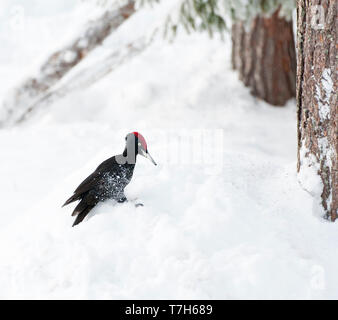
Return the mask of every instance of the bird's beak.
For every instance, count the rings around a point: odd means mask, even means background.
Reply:
[[[143,153],[144,157],[148,158],[156,167],[157,164],[148,152],[147,150],[145,153],[144,151],[144,155]]]

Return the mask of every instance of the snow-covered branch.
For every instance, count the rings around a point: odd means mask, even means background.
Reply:
[[[106,11],[101,17],[89,24],[81,35],[71,43],[60,50],[51,55],[41,67],[37,75],[29,78],[16,88],[11,93],[4,102],[0,116],[0,126],[10,125],[16,122],[24,119],[27,114],[43,101],[46,101],[54,90],[50,91],[69,71],[86,57],[92,50],[98,46],[115,30],[135,12],[135,1],[130,0],[122,6],[116,9]]]

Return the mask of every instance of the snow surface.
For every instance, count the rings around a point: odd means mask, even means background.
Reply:
[[[0,230],[0,298],[63,299],[131,299],[135,298],[202,299],[272,298],[277,299],[338,298],[338,236],[337,223],[331,223],[323,219],[318,197],[307,192],[298,184],[296,172],[296,114],[294,100],[284,108],[275,108],[254,99],[238,80],[230,65],[230,40],[210,39],[205,34],[179,35],[172,45],[159,37],[144,51],[90,87],[75,91],[35,114],[32,119],[22,125],[0,131],[1,158],[0,175],[1,211]],[[84,223],[72,229],[71,206],[61,209],[62,204],[80,182],[103,160],[122,151],[126,132],[138,130],[146,137],[150,152],[159,165],[155,167],[146,158],[139,159],[132,182],[125,191],[129,199],[137,198],[146,206],[137,208],[131,203],[115,205],[109,202],[99,205]],[[137,13],[76,68],[84,69],[121,44],[130,42],[139,37],[142,29],[148,33],[147,24],[165,13],[165,4]],[[68,7],[67,17],[78,16],[78,8]],[[194,146],[182,140],[201,137]],[[56,48],[52,37],[43,47]],[[67,35],[69,24],[60,24]],[[1,82],[17,80],[17,74]],[[1,59],[1,66],[15,66],[6,62]],[[21,74],[29,74],[30,65]],[[31,34],[33,42],[39,36]]]

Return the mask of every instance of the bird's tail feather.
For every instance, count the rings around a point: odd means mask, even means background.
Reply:
[[[86,205],[86,206],[83,210],[83,211],[77,213],[77,216],[72,226],[73,227],[77,225],[82,222],[87,215],[92,209],[95,206],[93,205]]]
[[[70,197],[62,206],[63,207],[77,200],[79,200],[79,196],[74,195]]]
[[[79,214],[85,210],[87,208],[88,204],[85,198],[81,200],[77,205],[74,210],[72,214],[72,216],[75,216]]]

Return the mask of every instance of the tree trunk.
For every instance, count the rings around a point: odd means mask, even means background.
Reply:
[[[337,139],[338,135],[337,100],[337,76],[336,72],[337,58],[337,0],[331,0],[299,0],[297,7],[298,30],[297,53],[297,98],[298,132],[298,171],[308,170],[309,167],[315,170],[316,174],[321,178],[321,197],[326,216],[333,221],[337,218],[338,202],[338,148]]]
[[[246,29],[243,22],[235,22],[232,27],[232,62],[233,68],[239,71],[239,78],[243,81],[245,85],[251,88],[251,93],[255,96],[262,99],[271,104],[277,106],[283,106],[288,100],[296,95],[296,60],[295,47],[293,35],[292,22],[278,16],[279,9],[270,17],[257,16],[252,22],[248,31]]]

